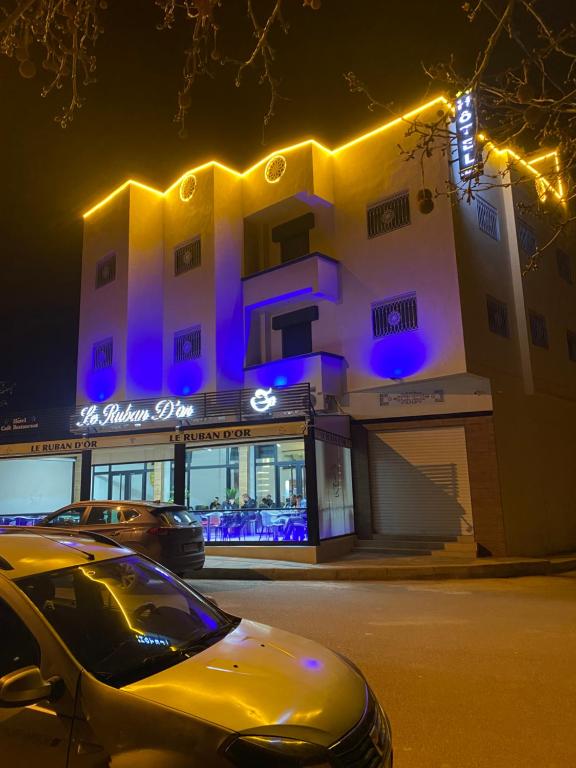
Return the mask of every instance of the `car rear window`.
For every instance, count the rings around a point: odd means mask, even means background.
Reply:
[[[197,516],[193,513],[184,508],[180,509],[176,508],[161,508],[156,510],[152,510],[153,514],[160,518],[160,519],[165,525],[182,526],[195,525],[198,521]]]

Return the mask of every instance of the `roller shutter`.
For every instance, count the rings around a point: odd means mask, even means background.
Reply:
[[[371,432],[369,437],[370,455],[370,480],[374,531],[380,534],[437,537],[441,539],[473,534],[471,502],[464,427],[451,427],[398,431]]]

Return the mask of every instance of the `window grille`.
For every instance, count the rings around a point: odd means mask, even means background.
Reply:
[[[175,275],[177,276],[201,265],[201,239],[198,237],[188,243],[175,249],[174,253]]]
[[[114,281],[116,277],[116,253],[112,253],[107,256],[98,262],[96,269],[96,288],[100,288],[109,283]]]
[[[174,333],[174,362],[182,362],[199,358],[201,354],[201,326],[197,326],[181,331]]]
[[[570,254],[569,254],[559,249],[556,252],[558,272],[561,279],[570,284],[573,284],[573,279],[572,260]]]
[[[410,224],[409,195],[407,191],[388,198],[368,208],[367,213],[367,219],[368,237],[373,238],[382,235]]]
[[[372,317],[373,337],[378,338],[389,335],[417,329],[418,325],[416,292],[392,298],[372,305]]]
[[[487,306],[488,322],[490,331],[503,337],[509,337],[508,315],[507,306],[506,304],[490,296],[487,296]]]
[[[526,256],[531,256],[537,251],[537,240],[535,232],[527,223],[522,220],[517,220],[517,233],[519,248]]]
[[[94,343],[93,348],[92,359],[93,369],[96,370],[107,368],[112,366],[113,356],[113,338],[108,338]]]
[[[494,239],[499,241],[500,237],[498,212],[495,207],[486,201],[479,197],[477,197],[477,212],[479,229]]]
[[[546,322],[543,316],[533,312],[529,312],[529,321],[532,343],[536,346],[544,348],[548,348],[548,338]]]
[[[568,356],[571,361],[576,362],[576,333],[571,331],[567,331],[567,336]]]

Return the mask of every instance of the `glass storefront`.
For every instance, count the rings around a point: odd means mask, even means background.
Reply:
[[[173,448],[165,446],[135,446],[130,448],[97,449],[93,452],[92,463],[92,485],[91,498],[99,500],[136,500],[172,502],[174,498],[174,471]]]
[[[354,512],[353,508],[351,450],[346,445],[335,442],[327,442],[316,440],[316,454],[319,528],[320,540],[354,533]]]
[[[76,469],[78,460],[76,456],[56,456],[50,457],[0,459],[0,523],[5,515],[13,517],[33,515],[37,516],[50,513],[71,502],[75,496],[74,482],[79,480]]]
[[[202,523],[206,544],[310,543],[306,486],[305,437],[283,437],[263,441],[200,445],[187,444],[182,456],[184,474],[183,501]],[[99,499],[138,500],[172,502],[175,497],[174,446],[150,446],[97,449],[93,453],[92,480],[92,498]],[[313,442],[316,458],[318,527],[320,540],[354,533],[351,460],[348,442],[333,435]],[[316,515],[316,502],[312,501],[313,514]]]
[[[188,448],[186,452],[186,503],[201,517],[207,542],[307,542],[308,535],[305,482],[304,439],[223,446]]]
[[[119,500],[142,500],[173,501],[173,461],[166,461],[119,464],[98,465],[93,467],[92,498],[100,500],[110,499]]]

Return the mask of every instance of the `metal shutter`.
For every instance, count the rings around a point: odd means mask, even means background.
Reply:
[[[472,513],[464,427],[450,427],[449,428],[419,429],[403,431],[370,432],[370,477],[374,531],[382,534],[438,537],[440,539],[473,534]]]

